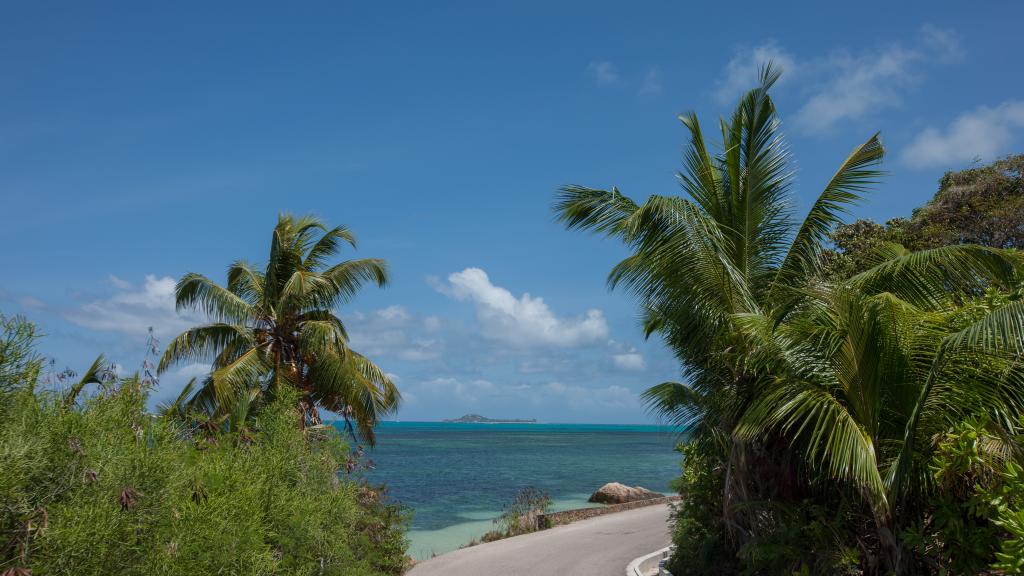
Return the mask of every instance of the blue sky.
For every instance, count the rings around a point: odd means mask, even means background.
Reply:
[[[0,178],[4,274],[0,279],[0,312],[25,314],[44,328],[43,351],[61,367],[83,368],[101,351],[130,371],[142,361],[147,325],[164,341],[197,319],[173,312],[172,282],[190,270],[221,280],[232,259],[264,260],[277,212],[315,213],[331,224],[347,224],[360,236],[358,255],[387,258],[393,283],[385,290],[368,289],[340,313],[359,348],[395,376],[406,397],[400,419],[439,419],[469,412],[567,422],[647,422],[635,395],[646,386],[678,377],[678,368],[660,344],[643,341],[629,297],[606,290],[607,271],[625,253],[612,242],[561,229],[549,211],[554,191],[565,183],[618,188],[632,196],[673,193],[684,132],[675,115],[695,109],[707,125],[726,112],[742,90],[752,85],[758,63],[770,57],[787,69],[775,95],[798,169],[794,203],[804,209],[849,150],[879,129],[888,147],[887,178],[856,215],[882,220],[905,214],[931,197],[943,172],[1024,149],[1024,79],[1015,70],[1024,3],[866,2],[850,7],[817,2],[715,4],[658,2],[374,3],[140,3],[6,3],[0,9]],[[165,375],[156,397],[172,396],[195,367]]]

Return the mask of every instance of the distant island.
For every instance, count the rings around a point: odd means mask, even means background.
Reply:
[[[449,423],[536,423],[536,419],[492,419],[476,414],[468,414],[456,419],[446,419],[442,422]]]

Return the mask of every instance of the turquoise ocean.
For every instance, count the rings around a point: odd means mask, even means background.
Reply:
[[[592,506],[585,501],[594,490],[605,483],[615,481],[668,493],[670,481],[679,474],[680,455],[673,450],[678,438],[672,428],[642,425],[531,424],[486,424],[418,422],[382,422],[377,428],[377,446],[365,453],[375,467],[364,474],[370,482],[387,484],[389,497],[412,510],[409,555],[418,560],[455,549],[495,527],[492,521],[523,487],[532,486],[547,492],[553,498],[554,510]]]

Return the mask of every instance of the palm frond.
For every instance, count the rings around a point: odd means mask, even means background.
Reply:
[[[323,272],[323,277],[333,282],[335,290],[331,295],[332,303],[342,303],[350,301],[365,284],[375,284],[379,287],[385,287],[388,282],[388,271],[386,262],[382,259],[366,258],[346,261],[331,267]]]
[[[611,191],[601,190],[581,186],[572,185],[562,187],[557,194],[554,209],[557,219],[565,224],[568,229],[582,229],[612,236],[624,236],[627,232],[623,225],[637,209],[637,205],[629,198],[621,194],[618,189],[613,187]]]
[[[773,302],[781,298],[780,291],[803,284],[808,277],[816,273],[823,247],[831,230],[841,222],[841,217],[847,213],[849,207],[858,203],[870,186],[876,183],[882,172],[874,168],[884,156],[884,149],[877,133],[851,152],[830,180],[806,216],[796,235],[786,256],[776,274],[770,298]],[[776,308],[786,310],[788,306],[783,305]]]
[[[253,306],[257,306],[263,297],[265,282],[264,274],[254,269],[248,262],[239,260],[235,262],[229,267],[227,289],[237,295],[246,302]]]
[[[211,382],[215,398],[224,407],[230,407],[237,395],[252,388],[254,384],[261,383],[272,370],[267,360],[263,355],[261,347],[253,347],[241,355],[231,363],[217,369],[210,375]]]
[[[76,383],[72,385],[65,395],[63,402],[65,406],[72,406],[87,384],[99,384],[103,383],[105,376],[110,372],[105,363],[105,359],[104,355],[100,354]]]
[[[759,397],[742,416],[734,431],[736,438],[749,441],[764,437],[768,431],[776,430],[791,435],[799,442],[808,461],[816,468],[821,469],[834,478],[855,482],[865,492],[873,507],[887,515],[889,508],[887,493],[880,473],[873,440],[863,429],[847,408],[828,392],[806,382],[776,382],[771,391]]]
[[[176,307],[178,311],[196,309],[201,311],[209,318],[215,321],[239,324],[244,324],[254,318],[255,314],[252,306],[238,295],[218,285],[204,276],[196,273],[188,273],[178,283],[176,287]]]
[[[905,253],[850,278],[848,282],[854,287],[867,293],[891,292],[900,298],[923,308],[934,309],[948,309],[958,296],[979,294],[992,285],[1007,287],[1011,285],[1021,264],[1021,257],[1005,250],[965,244],[945,246],[928,250]]]
[[[250,348],[256,345],[252,332],[244,326],[236,324],[216,323],[194,327],[184,332],[173,339],[167,346],[159,361],[157,369],[158,373],[162,373],[172,366],[183,363],[197,363],[207,361],[219,354],[223,350],[238,344]]]
[[[356,247],[356,240],[354,234],[347,228],[342,226],[338,226],[324,233],[316,243],[305,254],[303,261],[303,268],[307,270],[319,270],[326,264],[326,260],[337,253],[341,242],[347,243],[354,248]]]
[[[185,417],[190,397],[194,394],[197,381],[197,377],[192,377],[186,384],[175,399],[169,403],[165,402],[157,404],[157,414],[165,418],[180,419]]]
[[[401,400],[401,396],[391,380],[381,369],[364,357],[350,350],[345,356],[330,353],[319,356],[311,369],[311,380],[314,386],[313,397],[319,404],[346,417],[355,419],[361,437],[372,445],[375,441],[373,426],[380,418],[397,410]]]
[[[640,396],[641,400],[650,412],[657,415],[684,432],[694,425],[702,415],[704,404],[703,398],[698,393],[688,386],[674,382],[665,382],[646,389]]]

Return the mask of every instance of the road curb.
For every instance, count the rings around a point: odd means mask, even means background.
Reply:
[[[657,568],[664,555],[672,548],[669,546],[643,556],[636,558],[628,564],[625,572],[626,576],[647,576],[652,568]]]

